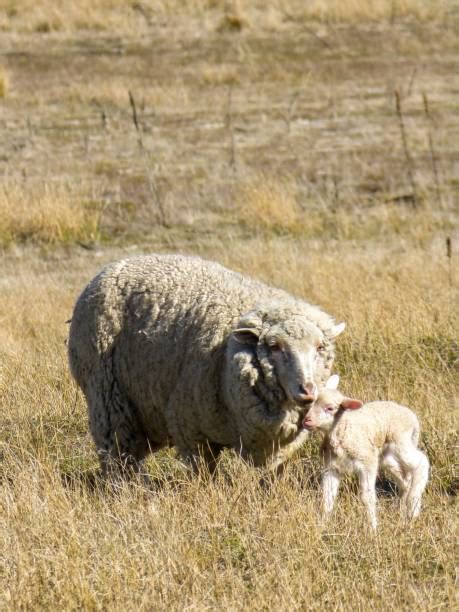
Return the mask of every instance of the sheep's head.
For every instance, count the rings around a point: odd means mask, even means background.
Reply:
[[[333,427],[338,413],[342,410],[354,410],[359,408],[364,404],[361,400],[350,398],[345,396],[337,389],[339,382],[339,376],[334,375],[329,378],[324,389],[318,394],[317,398],[313,404],[309,409],[302,423],[303,428],[310,430],[319,430],[325,432],[329,431]]]
[[[325,331],[314,321],[308,319],[300,309],[289,309],[283,304],[278,305],[274,303],[249,312],[239,320],[237,329],[232,332],[232,338],[238,343],[250,349],[256,356],[264,380],[271,388],[280,387],[283,397],[303,407],[312,403],[317,397],[318,389],[327,379],[333,358],[333,339],[344,330],[345,323],[337,325],[327,316],[327,322],[332,322]]]

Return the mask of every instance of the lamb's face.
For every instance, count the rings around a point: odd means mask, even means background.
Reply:
[[[282,389],[283,393],[288,400],[303,407],[309,405],[316,399],[319,387],[322,387],[328,377],[333,359],[333,348],[332,339],[326,336],[318,326],[302,317],[293,315],[280,321],[271,322],[266,316],[259,326],[239,328],[233,332],[233,337],[239,342],[252,345],[265,378],[276,382]],[[248,322],[257,321],[253,316]],[[343,330],[343,326],[335,335]]]
[[[329,431],[333,426],[337,414],[345,397],[338,390],[323,390],[318,395],[317,399],[307,412],[302,424],[304,428],[312,431],[317,430],[325,432]]]
[[[333,375],[328,380],[324,388],[318,395],[314,404],[310,407],[303,420],[302,424],[303,428],[313,431],[318,430],[324,432],[330,431],[336,420],[340,410],[354,410],[363,406],[363,401],[345,396],[337,389],[339,382],[339,376]]]

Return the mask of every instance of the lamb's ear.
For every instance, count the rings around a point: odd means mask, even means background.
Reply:
[[[333,326],[332,327],[328,335],[329,335],[331,339],[335,338],[343,332],[346,326],[346,322],[342,322]]]
[[[353,410],[361,408],[363,406],[363,402],[361,400],[345,397],[340,404],[341,409]]]
[[[325,389],[330,390],[336,390],[338,387],[340,379],[338,375],[334,375],[330,376],[325,385]]]
[[[256,329],[250,328],[241,328],[233,331],[232,336],[236,341],[242,344],[249,345],[253,345],[257,344],[259,337],[259,333]]]

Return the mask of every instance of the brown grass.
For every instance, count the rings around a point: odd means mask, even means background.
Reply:
[[[0,609],[143,610],[160,609],[351,610],[454,609],[457,382],[457,139],[457,13],[450,2],[323,3],[288,0],[225,3],[213,0],[55,3],[0,0],[0,23],[8,47],[7,70],[12,86],[1,101],[0,204]],[[189,478],[171,451],[157,453],[144,467],[159,484],[154,494],[136,483],[107,491],[98,479],[96,454],[88,430],[85,405],[68,372],[65,341],[74,300],[87,282],[107,261],[149,251],[179,251],[205,256],[276,285],[321,306],[348,325],[338,342],[336,367],[344,390],[366,399],[393,399],[410,405],[422,420],[422,445],[433,467],[421,518],[407,529],[399,523],[395,498],[379,496],[381,530],[370,538],[353,481],[344,486],[334,518],[323,528],[318,523],[320,465],[318,439],[312,439],[269,492],[258,488],[259,473],[226,452],[215,481]],[[400,92],[409,154],[419,202],[416,210],[394,102],[394,89]],[[226,15],[238,17],[241,27],[219,29]],[[138,131],[134,125],[127,91],[136,101]],[[158,195],[169,225],[158,225]],[[424,91],[430,104],[427,118],[423,101]]]
[[[49,0],[3,0],[1,4],[0,30],[13,31],[36,31],[46,33],[54,31],[73,32],[79,30],[113,31],[120,32],[146,32],[150,24],[159,18],[182,17],[209,21],[216,30],[238,31],[262,23],[271,28],[281,27],[284,19],[315,20],[325,22],[354,22],[396,19],[410,16],[420,20],[444,19],[448,6],[446,0],[368,0],[364,3],[357,0],[312,0],[306,4],[303,0],[272,0],[267,7],[265,2],[228,2],[224,0],[146,0],[132,3],[121,0],[101,0],[96,3],[89,0],[77,0],[71,3],[56,3]]]
[[[414,407],[423,422],[423,445],[433,465],[422,518],[408,529],[399,523],[395,499],[380,499],[381,528],[376,538],[369,537],[362,509],[351,488],[344,488],[334,520],[322,529],[317,522],[319,494],[315,484],[321,469],[317,454],[318,441],[312,440],[299,459],[291,463],[286,477],[268,493],[257,488],[258,473],[229,454],[225,456],[216,481],[189,480],[171,454],[163,453],[148,463],[148,471],[163,484],[154,495],[133,484],[114,493],[89,487],[97,459],[87,433],[84,403],[70,379],[65,356],[66,323],[76,291],[101,266],[87,258],[73,259],[73,270],[52,270],[44,263],[22,263],[6,269],[0,301],[2,328],[0,383],[2,398],[2,533],[4,537],[3,605],[10,609],[41,607],[70,609],[75,608],[149,609],[153,600],[158,608],[209,607],[271,609],[306,607],[314,609],[339,600],[343,609],[368,607],[377,598],[376,609],[451,607],[454,596],[454,523],[452,501],[447,494],[453,485],[455,431],[452,399],[455,389],[455,317],[443,254],[413,250],[394,258],[385,253],[367,266],[338,244],[333,255],[311,247],[306,258],[301,243],[273,237],[269,243],[238,244],[223,261],[320,303],[348,322],[348,332],[339,342],[338,367],[345,389],[365,398],[390,397]]]
[[[442,1],[434,0],[421,1],[417,0],[375,0],[368,0],[364,3],[357,0],[313,0],[308,2],[303,14],[307,18],[330,22],[350,22],[370,20],[395,19],[400,17],[413,16],[421,20],[443,19],[447,8],[447,3]]]
[[[238,219],[254,231],[266,229],[277,231],[292,231],[299,230],[300,210],[296,197],[294,186],[287,181],[276,181],[268,177],[261,177],[239,187],[236,203]]]
[[[22,185],[13,183],[5,183],[0,189],[0,245],[5,246],[12,243],[20,243],[30,240],[38,242],[51,244],[81,241],[94,241],[99,235],[98,231],[100,212],[88,209],[80,199],[81,191],[75,185],[71,188],[65,185],[47,183],[27,188]]]
[[[129,91],[133,90],[137,94],[137,102],[143,107],[159,109],[164,112],[173,107],[185,107],[190,104],[189,93],[183,83],[177,82],[170,82],[161,87],[150,84],[143,85],[139,96],[138,81],[127,76],[115,75],[102,75],[96,82],[90,81],[60,82],[49,89],[40,89],[31,93],[30,100],[41,106],[46,105],[49,99],[58,99],[69,108],[79,112],[82,105],[105,109],[109,120],[114,111],[129,108]],[[221,74],[203,69],[203,82],[215,82],[228,83],[232,81],[230,71],[220,71]]]

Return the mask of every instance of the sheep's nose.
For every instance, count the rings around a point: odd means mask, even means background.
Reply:
[[[309,382],[304,385],[300,385],[300,388],[301,392],[307,395],[313,395],[313,397],[316,393],[317,389],[316,385],[312,382]]]
[[[304,385],[300,384],[298,388],[298,392],[295,398],[295,400],[298,404],[303,405],[312,403],[315,399],[315,392],[316,388],[313,383],[307,383]]]
[[[299,385],[299,392],[297,397],[300,403],[309,403],[313,402],[316,398],[317,394],[317,388],[314,383],[308,382],[308,383]]]

